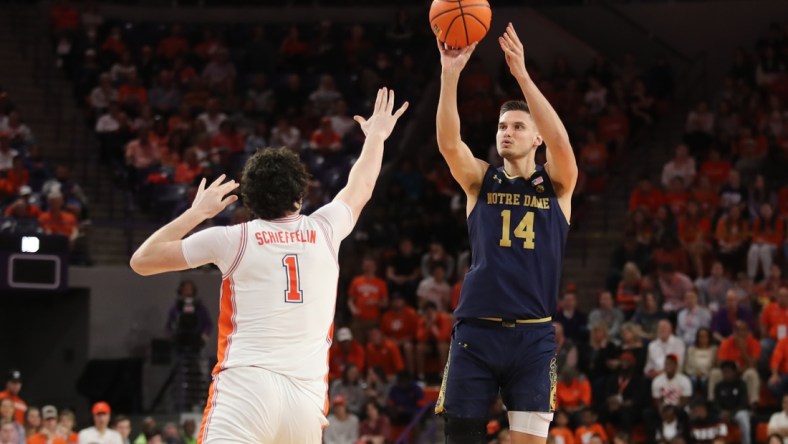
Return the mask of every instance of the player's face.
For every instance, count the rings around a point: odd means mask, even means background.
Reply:
[[[499,118],[498,129],[496,137],[496,143],[498,154],[503,158],[509,160],[519,159],[527,155],[542,143],[542,139],[538,133],[534,122],[530,114],[524,111],[516,110],[504,112]]]

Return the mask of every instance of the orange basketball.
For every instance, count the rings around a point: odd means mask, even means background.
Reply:
[[[453,48],[462,48],[481,40],[488,32],[491,20],[491,9],[487,0],[433,0],[430,10],[429,17],[432,31],[438,38],[442,42]]]

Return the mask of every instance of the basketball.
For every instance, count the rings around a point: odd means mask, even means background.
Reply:
[[[488,32],[491,20],[491,9],[487,0],[433,0],[430,9],[429,18],[432,31],[438,38],[442,42],[453,48],[462,48],[481,40]]]

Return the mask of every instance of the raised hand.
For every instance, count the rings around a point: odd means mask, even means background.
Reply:
[[[467,63],[477,45],[477,42],[460,49],[453,49],[448,47],[438,39],[436,38],[440,56],[442,72],[446,73],[459,74]]]
[[[515,31],[511,21],[507,26],[506,30],[503,35],[499,39],[499,43],[505,55],[505,59],[513,76],[517,78],[527,75],[525,64],[524,48]]]
[[[358,115],[354,116],[354,120],[358,122],[366,137],[375,134],[382,135],[384,139],[388,138],[392,131],[397,121],[409,106],[408,102],[404,102],[402,106],[395,112],[393,112],[395,98],[394,91],[385,87],[378,90],[377,96],[372,115],[367,119]]]
[[[233,180],[222,183],[227,176],[223,174],[206,188],[206,178],[201,179],[196,196],[192,204],[192,208],[206,218],[212,218],[232,203],[238,200],[238,196],[234,195],[225,196],[237,188],[239,184]]]

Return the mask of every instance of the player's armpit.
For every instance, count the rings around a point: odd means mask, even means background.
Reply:
[[[483,180],[486,171],[489,165],[488,163],[474,157],[470,149],[465,143],[460,140],[451,144],[439,144],[439,150],[446,161],[449,167],[451,174],[467,194],[474,194],[479,188]]]
[[[137,273],[144,276],[152,275],[172,271],[178,271],[190,268],[184,256],[182,246],[182,240],[174,240],[176,241],[162,242],[147,245],[145,249],[137,250],[131,259],[130,264],[131,268]]]

